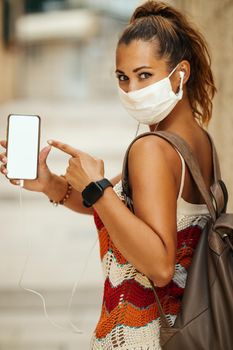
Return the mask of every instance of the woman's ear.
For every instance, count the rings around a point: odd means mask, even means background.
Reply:
[[[184,60],[180,62],[180,63],[177,67],[176,71],[175,71],[170,78],[172,86],[174,92],[177,93],[179,92],[181,79],[182,79],[182,82],[183,88],[189,79],[190,75],[190,63],[186,60]]]
[[[186,60],[182,60],[184,61],[181,61],[178,69],[184,73],[183,80],[183,84],[185,85],[189,79],[190,75],[190,63]]]

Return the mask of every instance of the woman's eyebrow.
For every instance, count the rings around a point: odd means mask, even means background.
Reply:
[[[134,74],[135,73],[142,69],[152,69],[152,67],[148,66],[142,66],[140,67],[139,67],[133,70]]]
[[[124,74],[124,72],[118,69],[114,72],[117,73]]]
[[[148,66],[141,66],[139,67],[134,69],[133,72],[135,73],[142,69],[154,69],[152,67]],[[124,72],[118,69],[114,72],[117,73],[124,74]]]

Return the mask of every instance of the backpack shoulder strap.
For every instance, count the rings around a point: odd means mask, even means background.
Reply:
[[[137,140],[143,137],[150,135],[154,135],[162,138],[166,140],[180,152],[184,159],[195,182],[207,206],[211,216],[214,222],[216,219],[216,210],[213,204],[210,192],[208,191],[201,173],[200,168],[195,156],[192,151],[189,145],[180,137],[176,134],[168,132],[162,131],[157,131],[155,132],[150,132],[144,133],[140,135],[132,141],[127,150],[126,153],[123,165],[122,178],[122,182],[123,190],[125,197],[127,205],[132,209],[131,195],[128,180],[128,158],[129,152],[133,143]],[[217,181],[220,176],[220,171],[216,152],[214,147],[212,148],[213,152],[214,162],[214,173],[215,181]],[[212,139],[211,141],[212,145],[213,145]]]
[[[217,214],[218,217],[222,212],[226,212],[226,210],[228,199],[228,194],[227,189],[224,183],[221,178],[220,166],[219,165],[219,160],[215,146],[212,138],[209,133],[205,130],[204,130],[209,138],[212,148],[213,169],[214,171],[214,182],[210,188],[211,193],[214,199],[215,199],[215,203]]]
[[[210,134],[205,130],[204,130],[206,133],[210,141],[212,149],[213,168],[214,172],[214,181],[217,182],[219,180],[221,180],[221,173],[220,169],[219,160],[215,146],[212,138]]]

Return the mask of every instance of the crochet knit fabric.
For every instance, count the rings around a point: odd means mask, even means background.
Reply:
[[[92,338],[91,345],[91,350],[110,350],[114,349],[129,350],[160,350],[159,339],[159,335],[160,321],[158,309],[150,282],[146,276],[137,270],[129,263],[115,246],[101,220],[96,212],[94,212],[94,219],[98,232],[100,248],[100,255],[105,279],[101,315]],[[194,215],[192,207],[187,215],[187,207],[184,215],[179,209],[177,212],[177,246],[175,272],[174,276],[170,283],[164,287],[160,288],[156,288],[162,307],[170,324],[173,325],[180,310],[182,297],[183,296],[188,270],[192,260],[193,254],[198,242],[202,231],[209,217],[208,212]],[[119,198],[123,201],[121,181],[113,187]]]

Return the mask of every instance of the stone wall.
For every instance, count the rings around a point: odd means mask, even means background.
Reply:
[[[229,193],[229,201],[228,210],[233,211],[233,183],[232,179],[233,167],[233,112],[232,108],[233,102],[233,58],[232,60],[233,52],[233,0],[210,0],[206,1],[200,0],[176,0],[175,4],[191,16],[195,23],[197,23],[208,41],[212,55],[213,72],[215,77],[218,92],[214,100],[214,110],[213,117],[209,126],[209,132],[213,135],[220,159],[223,179],[227,185]]]

